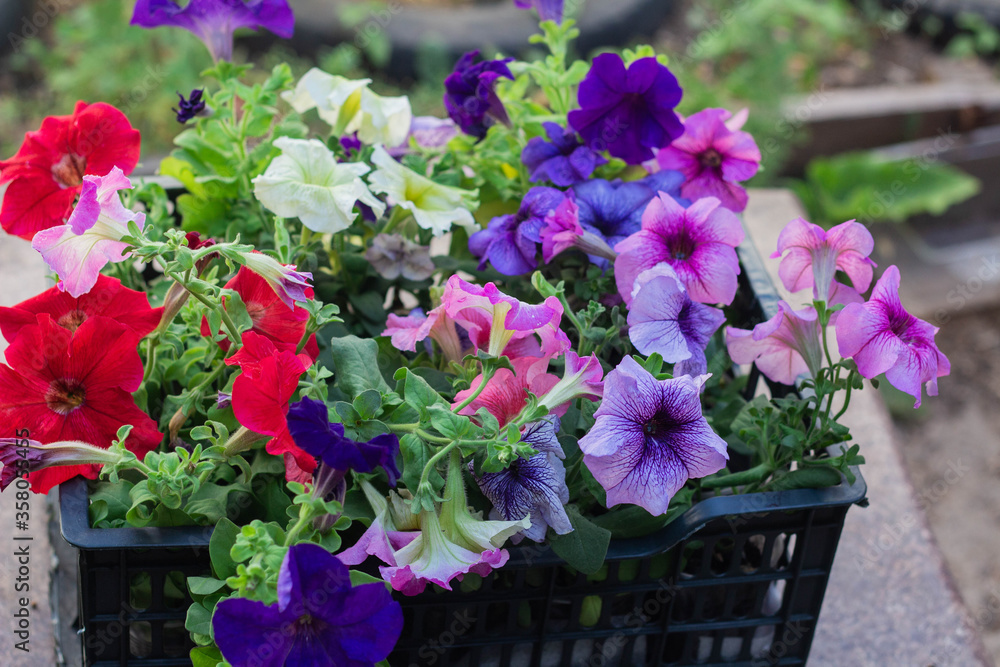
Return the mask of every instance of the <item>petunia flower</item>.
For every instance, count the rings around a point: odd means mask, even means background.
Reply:
[[[84,321],[92,317],[99,316],[110,318],[127,326],[141,339],[154,330],[159,324],[163,308],[150,308],[147,294],[126,288],[118,279],[99,274],[95,286],[88,293],[76,297],[55,287],[12,307],[0,307],[0,331],[8,342],[12,342],[23,328],[37,324],[37,315],[43,313],[48,314],[56,324],[74,333]]]
[[[716,197],[723,206],[737,212],[745,209],[748,200],[746,191],[738,184],[753,177],[759,169],[761,154],[752,136],[740,130],[746,119],[745,110],[734,117],[726,109],[710,108],[695,113],[684,120],[684,133],[656,154],[657,163],[662,168],[682,171],[686,179],[680,193],[683,197],[693,200],[705,197]]]
[[[309,272],[298,272],[293,265],[283,265],[273,258],[257,251],[252,251],[241,256],[240,262],[247,268],[265,280],[283,303],[289,308],[293,308],[295,301],[305,302],[312,298],[312,287],[308,284],[313,275]]]
[[[551,413],[558,414],[568,409],[569,402],[579,398],[586,398],[592,401],[599,401],[603,395],[603,383],[604,371],[596,354],[592,354],[588,357],[581,357],[569,350],[564,357],[565,367],[563,376],[556,385],[542,396],[540,404],[548,408]]]
[[[677,171],[660,171],[641,180],[629,182],[610,182],[599,179],[593,179],[574,186],[572,190],[578,208],[578,222],[583,229],[596,235],[612,248],[618,243],[641,229],[643,213],[651,201],[662,191],[678,200],[683,176]],[[602,267],[608,267],[608,259],[591,254],[590,261]],[[686,206],[690,203],[685,199],[682,204]]]
[[[3,466],[0,476],[0,491],[4,490],[18,478],[49,468],[58,467],[101,466],[119,461],[121,457],[116,452],[81,442],[69,441],[62,441],[45,444],[26,438],[0,438],[0,462]]]
[[[539,397],[546,395],[558,384],[560,378],[547,372],[548,358],[520,357],[511,361],[514,371],[504,368],[499,369],[488,382],[486,388],[467,406],[458,413],[464,415],[473,415],[481,408],[486,408],[498,421],[501,427],[505,426],[516,418],[527,405],[529,398],[529,392]],[[482,373],[472,380],[470,388],[456,393],[453,409],[478,390],[484,379]],[[564,415],[569,406],[564,402],[549,408],[555,414]]]
[[[232,59],[233,35],[234,31],[241,28],[257,29],[264,28],[286,40],[292,36],[294,28],[294,16],[286,0],[191,0],[182,6],[171,0],[137,0],[130,24],[146,28],[169,26],[181,28],[192,32],[205,44],[215,61]]]
[[[394,491],[390,491],[389,500],[380,495],[368,481],[362,479],[360,486],[375,515],[369,527],[354,545],[337,554],[338,558],[347,565],[357,565],[363,563],[369,555],[373,555],[386,564],[393,567],[398,566],[394,554],[418,537],[420,524],[418,515],[412,513],[402,497]]]
[[[307,140],[279,137],[273,144],[283,152],[273,159],[264,172],[253,179],[255,197],[266,207],[277,215],[286,218],[298,217],[307,228],[317,233],[336,233],[346,229],[359,217],[354,208],[359,202],[369,206],[379,217],[385,211],[385,204],[372,194],[361,177],[370,170],[364,163],[338,163],[333,154],[323,143],[315,139]]]
[[[206,103],[203,97],[204,89],[194,89],[187,100],[181,93],[177,93],[179,99],[178,108],[172,108],[176,115],[177,122],[183,124],[204,113],[206,108]]]
[[[384,144],[388,146],[396,146],[405,142],[409,133],[413,116],[410,103],[407,97],[382,97],[369,89],[370,79],[352,80],[325,72],[317,68],[311,68],[299,81],[294,90],[282,93],[282,97],[300,114],[315,108],[321,119],[330,125],[334,136],[341,137],[356,134],[358,139],[365,144]]]
[[[443,119],[432,116],[417,116],[412,119],[409,133],[404,141],[397,146],[388,148],[388,152],[395,158],[410,152],[412,143],[421,148],[443,148],[454,138],[458,135],[459,129],[452,119]]]
[[[513,76],[507,65],[513,58],[474,62],[480,55],[479,49],[464,54],[457,62],[453,72],[446,77],[444,103],[449,116],[465,133],[480,139],[485,137],[490,126],[496,122],[509,125],[509,119],[502,102],[495,92],[496,81],[501,77],[513,80]]]
[[[379,234],[372,239],[371,246],[365,251],[365,258],[370,262],[377,273],[388,280],[395,280],[402,276],[405,280],[420,281],[430,278],[436,269],[430,254],[430,247],[417,244],[399,234]]]
[[[528,515],[531,525],[520,534],[536,542],[544,541],[548,527],[552,527],[555,533],[565,535],[574,530],[565,509],[569,501],[569,491],[565,481],[565,469],[562,461],[565,455],[557,439],[558,421],[555,417],[547,417],[542,421],[527,425],[523,431],[521,440],[534,448],[538,453],[526,459],[520,458],[512,462],[505,470],[494,473],[485,473],[476,480],[480,489],[494,506],[490,513],[490,519],[516,520]]]
[[[136,167],[140,152],[140,135],[121,111],[105,103],[87,104],[80,100],[70,116],[52,116],[44,119],[39,130],[26,133],[24,143],[13,157],[0,163],[0,223],[7,233],[30,241],[38,231],[63,224],[72,212],[74,200],[80,192],[85,175],[104,175],[117,168],[127,175]]]
[[[415,352],[417,343],[425,340],[429,337],[436,342],[447,360],[459,362],[465,357],[466,347],[453,319],[449,317],[443,305],[433,309],[426,315],[415,313],[402,317],[391,313],[388,315],[386,328],[381,335],[391,337],[392,345],[402,351]]]
[[[464,281],[458,276],[452,276],[447,283],[442,298],[442,304],[447,314],[468,332],[471,341],[477,350],[484,349],[492,356],[521,356],[552,357],[561,354],[570,348],[569,338],[559,327],[563,312],[562,304],[554,297],[549,297],[541,304],[527,304],[504,294],[491,282],[481,287]]]
[[[755,326],[752,331],[730,327],[726,328],[726,341],[730,357],[737,364],[755,363],[760,372],[776,383],[793,385],[797,377],[805,373],[815,378],[823,362],[820,327],[815,308],[808,306],[796,312],[785,301],[779,301],[778,312],[769,320]]]
[[[937,396],[937,378],[950,374],[950,362],[933,341],[938,328],[908,313],[903,307],[899,298],[900,275],[897,266],[889,266],[876,284],[869,301],[863,304],[848,304],[841,312],[836,324],[836,333],[839,351],[843,356],[853,358],[861,374],[869,379],[884,373],[888,382],[898,389],[915,397],[915,409],[921,405],[922,386],[926,385],[928,395]]]
[[[442,185],[405,167],[390,156],[383,146],[376,146],[371,161],[378,169],[368,177],[372,192],[387,194],[391,203],[411,212],[418,225],[422,228],[431,230],[436,237],[449,231],[454,223],[466,227],[475,227],[475,221],[470,211],[477,207],[478,192]]]
[[[92,290],[97,282],[101,269],[109,263],[119,263],[129,258],[132,254],[124,254],[129,245],[121,239],[128,234],[128,222],[134,222],[141,230],[145,222],[145,214],[126,210],[117,191],[134,187],[119,168],[115,167],[105,176],[85,176],[79,201],[66,224],[39,231],[32,240],[32,247],[41,254],[44,261],[61,278],[56,286],[76,298]]]
[[[521,9],[528,9],[535,8],[538,12],[540,21],[552,21],[561,24],[563,19],[564,0],[514,0],[516,6]]]
[[[596,421],[590,432],[579,441],[585,464],[607,493],[608,507],[624,502],[639,505],[655,516],[667,512],[671,497],[691,478],[703,477],[722,470],[728,458],[726,443],[712,430],[702,413],[700,394],[706,376],[686,376],[658,381],[629,355],[607,375],[603,402],[595,413]]]
[[[779,235],[777,251],[770,256],[775,259],[785,254],[779,266],[779,275],[785,287],[792,293],[812,286],[815,299],[827,302],[861,302],[860,293],[866,292],[872,282],[874,262],[868,258],[874,248],[874,240],[865,226],[852,220],[836,225],[828,231],[801,218],[796,218],[787,224]],[[843,271],[851,280],[852,286],[842,285],[834,280],[838,270]]]
[[[576,248],[589,255],[604,260],[613,260],[618,256],[601,236],[591,231],[583,229],[579,222],[579,208],[572,197],[566,197],[557,208],[545,217],[545,223],[540,232],[543,254],[543,260],[546,264],[552,261],[555,256],[571,248]]]
[[[684,128],[674,109],[680,101],[682,92],[673,74],[653,57],[636,60],[627,69],[620,55],[612,53],[605,53],[594,58],[591,68],[579,88],[578,99],[581,108],[570,112],[568,116],[569,124],[580,134],[591,149],[597,151],[604,150],[630,164],[636,165],[652,158],[655,150],[666,146],[683,133]]]
[[[473,256],[480,258],[479,270],[483,270],[488,263],[503,275],[522,275],[537,268],[537,244],[542,241],[540,233],[546,217],[556,209],[565,197],[564,193],[553,188],[535,186],[525,195],[516,214],[509,214],[493,218],[486,229],[472,234],[469,239],[469,248]]]
[[[673,376],[685,375],[698,376],[707,372],[706,348],[711,337],[725,321],[725,314],[719,309],[692,301],[672,268],[664,263],[639,274],[633,288],[632,303],[628,313],[629,339],[640,353],[646,355],[659,353],[666,362],[674,364]]]
[[[615,276],[619,292],[627,305],[631,304],[635,280],[642,272],[665,262],[672,267],[684,285],[691,299],[703,303],[718,303],[729,304],[735,296],[740,269],[735,247],[741,243],[744,237],[743,227],[734,213],[720,206],[719,200],[712,198],[699,199],[686,210],[672,198],[662,194],[650,203],[642,217],[642,229],[614,247],[619,254],[615,264]]]
[[[312,360],[305,354],[298,355],[288,350],[279,351],[269,339],[252,331],[245,331],[242,335],[243,345],[237,353],[225,360],[225,364],[239,366],[242,372],[235,380],[232,389],[232,405],[235,417],[240,424],[255,433],[272,437],[264,446],[268,452],[279,457],[287,453],[293,457],[298,468],[305,473],[311,473],[316,467],[315,458],[297,446],[289,430],[286,416],[289,410],[289,402],[297,391],[300,377],[312,364]]]
[[[132,397],[142,382],[143,366],[137,350],[138,336],[124,324],[101,316],[88,317],[73,333],[58,324],[46,313],[37,314],[35,325],[22,327],[5,352],[7,365],[0,364],[0,435],[5,436],[16,427],[23,425],[30,429],[32,439],[42,443],[80,441],[105,449],[116,439],[118,430],[127,423],[133,426],[125,446],[141,459],[163,440],[154,421],[136,405]],[[41,470],[30,475],[33,491],[43,493],[78,474],[95,480],[100,469],[99,465],[73,465]]]
[[[378,468],[384,468],[391,486],[395,486],[400,474],[395,464],[400,445],[397,435],[389,433],[376,436],[367,442],[358,442],[346,437],[343,424],[331,423],[328,418],[328,409],[324,402],[306,397],[291,406],[287,415],[288,429],[297,446],[327,467],[342,473],[351,470],[361,473],[369,473]]]
[[[543,123],[548,141],[541,137],[535,137],[528,141],[521,155],[522,161],[529,171],[532,183],[546,180],[560,187],[568,187],[589,179],[596,167],[607,162],[605,158],[580,142],[574,133],[553,122]]]
[[[269,605],[244,598],[232,597],[219,601],[212,619],[213,637],[225,660],[233,667],[262,667],[340,665],[347,667],[373,667],[388,657],[403,630],[403,615],[399,603],[394,601],[382,582],[352,586],[348,569],[338,558],[317,544],[303,543],[290,547],[282,562],[277,581],[277,603]]]

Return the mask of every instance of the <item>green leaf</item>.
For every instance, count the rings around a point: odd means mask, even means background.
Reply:
[[[334,363],[337,386],[348,396],[353,398],[367,390],[373,389],[383,393],[390,393],[390,388],[379,371],[378,358],[378,345],[374,339],[362,339],[355,336],[331,339],[329,344]]]
[[[223,657],[219,649],[214,646],[202,646],[191,649],[190,658],[192,662],[192,667],[216,667],[223,661]]]
[[[833,486],[840,483],[841,475],[837,470],[826,466],[812,466],[792,471],[777,478],[768,485],[767,490],[776,491],[809,488],[819,488]]]
[[[91,524],[97,523],[93,516],[98,503],[103,504],[105,514],[101,519],[107,521],[124,520],[128,511],[132,506],[132,500],[130,494],[133,484],[127,481],[123,480],[116,484],[108,482],[99,482],[95,490],[90,496]]]
[[[420,438],[414,434],[406,434],[400,440],[400,449],[403,461],[402,480],[408,489],[417,489],[424,468],[433,454],[429,445]],[[432,471],[429,476],[429,480],[436,490],[442,489],[445,481],[437,471]]]
[[[356,397],[353,402],[353,406],[361,420],[371,420],[375,418],[381,410],[382,406],[382,394],[378,391],[374,389],[370,389],[363,392]]]
[[[568,565],[585,574],[593,574],[600,570],[604,563],[611,537],[611,531],[596,525],[589,520],[581,516],[575,507],[569,506],[567,513],[574,530],[566,535],[550,534],[550,543],[554,552],[566,561]]]
[[[429,409],[431,424],[436,429],[444,436],[453,440],[471,439],[477,435],[481,435],[481,430],[468,417],[455,414],[445,405],[434,405]]]
[[[237,570],[236,565],[230,554],[231,549],[240,533],[240,528],[227,518],[222,518],[217,524],[210,539],[209,548],[213,571],[216,577],[225,579],[236,575]]]
[[[187,577],[187,583],[189,590],[193,596],[204,596],[213,594],[224,588],[226,585],[225,581],[213,578],[205,577]]]
[[[423,419],[427,417],[427,409],[436,404],[448,405],[444,398],[423,378],[418,376],[407,368],[401,368],[393,378],[403,382],[403,393],[405,402],[416,409]]]
[[[189,632],[207,635],[211,634],[211,624],[212,612],[199,603],[193,603],[188,610],[185,622],[185,627]]]

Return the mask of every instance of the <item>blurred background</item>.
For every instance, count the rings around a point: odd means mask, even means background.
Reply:
[[[1000,93],[996,59],[1000,49],[1000,2],[983,0],[826,1],[808,0],[569,0],[567,4],[580,23],[582,56],[605,47],[650,43],[670,58],[670,66],[686,90],[680,112],[711,106],[750,110],[747,126],[762,150],[763,168],[750,186],[790,188],[799,196],[811,221],[828,226],[854,218],[872,228],[879,267],[898,264],[903,275],[903,300],[910,311],[942,328],[937,341],[952,363],[952,374],[940,381],[940,397],[913,411],[911,399],[882,384],[909,476],[958,589],[993,658],[1000,663],[1000,614],[977,614],[1000,604],[1000,387]],[[180,128],[170,107],[203,83],[198,73],[211,64],[204,46],[186,31],[129,27],[134,0],[0,0],[0,159],[11,156],[44,116],[70,113],[76,100],[111,102],[125,112],[144,137],[140,173],[152,174]],[[410,95],[416,114],[444,115],[442,81],[462,51],[478,46],[489,54],[521,49],[535,28],[532,15],[514,10],[509,0],[291,0],[297,19],[296,36],[289,42],[249,33],[239,39],[235,60],[253,62],[261,79],[276,62],[288,61],[298,76],[313,66],[352,78],[372,77],[377,93]]]

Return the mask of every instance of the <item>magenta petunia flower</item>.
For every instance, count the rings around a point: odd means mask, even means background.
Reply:
[[[400,350],[415,352],[417,343],[425,340],[429,337],[436,342],[447,360],[460,362],[464,358],[466,346],[463,342],[454,322],[447,314],[443,306],[438,306],[425,315],[420,312],[411,312],[408,316],[388,315],[386,328],[381,335],[390,337],[393,346]]]
[[[645,355],[659,353],[664,360],[675,365],[673,371],[674,376],[687,375],[698,376],[708,372],[705,350],[711,337],[725,320],[725,314],[719,309],[692,301],[672,268],[667,264],[661,264],[640,274],[634,283],[632,303],[628,313],[629,338],[639,352]]]
[[[876,284],[869,301],[864,304],[849,304],[842,311],[836,325],[836,333],[839,350],[843,356],[853,358],[863,376],[873,378],[884,372],[889,383],[898,389],[916,397],[915,408],[921,405],[922,385],[926,385],[928,395],[937,396],[937,378],[950,374],[950,361],[939,350],[934,341],[938,328],[908,313],[903,307],[899,298],[900,275],[897,266],[889,266]]]
[[[209,50],[214,60],[231,60],[234,30],[241,28],[259,29],[264,28],[283,38],[291,38],[294,28],[294,16],[286,0],[191,0],[185,4],[179,4],[171,0],[138,0],[130,24],[148,28],[171,26],[186,29],[200,38]]]
[[[742,112],[733,117],[726,109],[710,108],[695,113],[684,120],[684,134],[657,153],[657,164],[664,169],[678,170],[684,174],[685,182],[681,189],[682,196],[693,200],[705,197],[716,197],[724,207],[734,211],[743,211],[747,203],[747,192],[737,183],[751,179],[758,171],[761,154],[752,136],[748,132],[739,131],[746,119],[746,111]]]
[[[654,515],[665,514],[671,498],[690,478],[700,478],[722,470],[728,459],[726,443],[712,430],[702,413],[700,392],[706,376],[695,378],[688,376],[659,381],[629,355],[606,377],[603,403],[595,413],[596,421],[590,432],[579,441],[585,464],[607,493],[608,507],[624,502],[639,505]]]
[[[542,396],[540,404],[547,407],[551,413],[564,414],[569,406],[569,402],[579,398],[585,398],[592,401],[599,401],[603,395],[603,386],[604,370],[596,354],[592,354],[588,357],[581,357],[569,350],[563,358],[565,364],[564,375],[554,387]]]
[[[530,9],[533,7],[538,10],[540,21],[554,21],[562,24],[564,7],[564,0],[514,0],[516,6],[521,9]]]
[[[753,331],[726,327],[726,342],[731,359],[738,364],[756,363],[758,370],[773,381],[791,386],[798,376],[806,373],[815,378],[823,362],[820,326],[815,308],[809,306],[797,311],[792,309],[785,301],[779,301],[778,312],[771,319],[756,326]]]
[[[569,123],[583,138],[589,148],[595,151],[606,150],[630,164],[639,164],[652,158],[655,150],[666,146],[683,133],[684,128],[674,109],[681,99],[682,91],[676,79],[669,69],[652,57],[639,59],[626,68],[621,56],[613,53],[605,53],[596,57],[589,72],[579,87],[578,100],[581,108],[570,112],[568,116]]]
[[[615,263],[615,274],[618,290],[627,305],[631,304],[635,280],[644,271],[664,262],[672,267],[684,285],[691,299],[703,303],[729,304],[735,296],[740,268],[735,248],[744,239],[744,231],[738,218],[729,210],[720,206],[719,200],[711,197],[698,200],[686,209],[669,196],[662,194],[650,202],[642,216],[642,229],[616,245],[615,250],[620,254]]]
[[[770,256],[775,259],[784,255],[779,268],[779,276],[787,290],[794,292],[813,286],[814,299],[833,303],[858,302],[864,301],[859,294],[867,291],[873,276],[873,269],[876,265],[869,257],[874,247],[874,240],[865,226],[852,220],[836,225],[828,231],[801,218],[796,218],[787,224],[779,235],[777,251]],[[843,271],[851,280],[852,287],[834,281],[837,270]]]
[[[571,248],[576,248],[589,255],[613,261],[617,255],[601,236],[582,227],[579,221],[579,208],[571,195],[564,199],[556,209],[546,216],[545,223],[540,232],[544,262],[549,263],[557,255]]]

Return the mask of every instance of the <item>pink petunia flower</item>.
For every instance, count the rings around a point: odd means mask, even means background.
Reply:
[[[748,199],[746,192],[738,183],[752,178],[759,169],[761,154],[752,136],[740,130],[747,118],[746,109],[733,117],[726,109],[710,108],[697,112],[684,120],[684,134],[657,153],[657,162],[660,168],[683,172],[686,180],[681,189],[681,196],[691,200],[707,197],[717,197],[725,208],[738,212],[745,209]]]
[[[743,241],[744,231],[738,218],[714,197],[700,199],[686,209],[666,194],[661,194],[650,202],[642,217],[642,229],[616,245],[615,250],[620,254],[615,263],[615,276],[619,292],[627,305],[631,305],[636,278],[644,271],[663,263],[669,264],[680,278],[692,300],[703,303],[718,303],[729,304],[735,296],[740,268],[735,248]]]
[[[603,395],[603,385],[604,371],[596,354],[592,354],[588,357],[581,357],[571,351],[564,356],[565,368],[563,376],[553,388],[542,396],[541,404],[547,407],[552,414],[564,414],[568,408],[569,402],[581,397],[594,401],[599,401]]]
[[[417,343],[423,341],[429,337],[436,342],[447,360],[459,362],[465,357],[465,348],[454,321],[446,314],[444,306],[438,306],[425,315],[419,312],[411,312],[409,316],[388,315],[386,328],[381,335],[390,337],[393,346],[400,350],[415,352]]]
[[[778,312],[771,319],[756,326],[752,331],[730,327],[726,328],[726,342],[731,359],[738,364],[756,363],[760,372],[775,382],[791,385],[800,374],[808,373],[814,378],[823,362],[820,327],[816,310],[810,306],[797,311],[792,309],[785,301],[779,301]]]
[[[528,402],[528,392],[540,397],[549,393],[559,383],[559,378],[546,372],[549,358],[520,357],[511,361],[514,372],[504,368],[499,369],[479,396],[458,414],[473,415],[481,408],[485,407],[499,422],[502,427],[517,417]],[[473,380],[470,388],[456,393],[454,406],[458,405],[479,388],[484,378],[481,374]],[[565,414],[568,407],[564,400],[549,409],[557,415]]]
[[[801,218],[796,218],[786,225],[779,236],[777,251],[771,255],[772,259],[784,256],[779,267],[779,275],[785,287],[792,293],[812,286],[815,299],[832,303],[862,302],[860,295],[870,286],[876,264],[868,257],[874,248],[874,240],[865,226],[852,220],[836,225],[828,231]],[[835,282],[835,274],[840,269],[851,279],[852,287]]]
[[[617,255],[602,237],[590,231],[583,229],[579,222],[579,207],[572,197],[566,197],[555,210],[546,216],[545,223],[540,232],[543,248],[543,259],[547,264],[557,255],[571,248],[577,248],[586,254],[614,261]]]
[[[926,385],[928,395],[937,396],[937,378],[950,374],[950,361],[939,350],[934,341],[938,328],[908,313],[903,307],[899,298],[900,275],[897,266],[889,266],[876,284],[869,301],[863,304],[848,304],[841,313],[836,325],[836,333],[840,354],[853,358],[863,376],[872,378],[884,373],[888,382],[898,389],[915,397],[915,408],[921,405],[922,385]]]
[[[45,262],[61,279],[56,286],[76,297],[88,293],[96,283],[101,269],[107,264],[125,261],[131,255],[123,253],[129,245],[120,240],[128,234],[128,222],[134,222],[142,230],[146,215],[125,208],[117,191],[132,188],[131,182],[118,167],[114,167],[106,176],[84,176],[80,198],[67,223],[39,231],[32,240],[32,247],[41,254]]]

